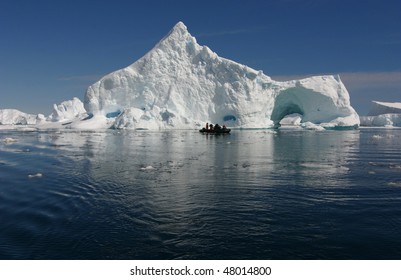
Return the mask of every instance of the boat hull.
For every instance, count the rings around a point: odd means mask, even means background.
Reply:
[[[229,134],[231,130],[232,129],[223,129],[215,130],[211,130],[203,128],[202,129],[198,131],[205,134]]]

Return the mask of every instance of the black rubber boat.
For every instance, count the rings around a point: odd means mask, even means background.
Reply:
[[[205,134],[229,134],[231,130],[231,129],[224,128],[215,130],[215,129],[212,130],[203,128],[198,131]]]

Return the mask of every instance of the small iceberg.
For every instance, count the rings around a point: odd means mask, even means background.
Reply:
[[[34,174],[30,174],[29,173],[28,178],[39,178],[43,177],[43,174],[41,173],[38,173]]]
[[[151,171],[155,169],[153,166],[150,165],[145,167],[140,168],[140,170],[145,171]]]
[[[8,144],[17,142],[17,139],[9,137],[5,138],[3,140],[4,143]]]

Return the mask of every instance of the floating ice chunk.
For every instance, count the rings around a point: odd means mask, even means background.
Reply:
[[[19,126],[21,127],[16,127],[16,130],[20,131],[29,132],[35,132],[39,130],[35,127],[23,126]]]
[[[304,122],[306,123],[302,123],[301,126],[306,129],[311,130],[316,130],[318,131],[325,130],[325,128],[319,125],[317,125],[311,122]]]
[[[291,114],[283,118],[280,122],[281,125],[292,126],[299,126],[301,123],[302,119],[302,115],[295,113],[293,114]]]
[[[3,140],[4,143],[8,144],[17,142],[17,139],[9,137],[5,138]]]
[[[392,164],[388,167],[391,169],[401,169],[401,165],[397,164]]]
[[[146,171],[151,171],[155,169],[153,166],[149,165],[150,166],[143,167],[139,170]]]
[[[32,174],[28,175],[28,178],[39,178],[43,176],[43,174],[41,173],[35,173],[37,174]]]

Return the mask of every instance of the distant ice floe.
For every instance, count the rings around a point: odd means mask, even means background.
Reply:
[[[401,127],[401,102],[384,102],[372,101],[371,108],[367,116],[361,116],[360,118],[361,122],[361,126],[384,127]]]
[[[39,178],[43,177],[43,174],[41,173],[38,173],[34,174],[30,174],[29,173],[28,178]]]
[[[38,115],[28,114],[15,109],[4,109],[0,110],[0,125],[34,125],[36,124],[38,119],[40,119],[44,116],[40,114]]]
[[[9,137],[7,137],[2,140],[2,141],[7,144],[13,143],[17,142],[17,139]]]
[[[401,187],[401,181],[397,181],[395,182],[390,182],[389,181],[388,186],[395,187]]]
[[[150,165],[145,167],[140,168],[140,170],[145,171],[151,171],[156,169],[152,166]]]
[[[375,134],[370,137],[374,140],[390,139],[393,139],[394,137],[394,135],[390,134]]]

